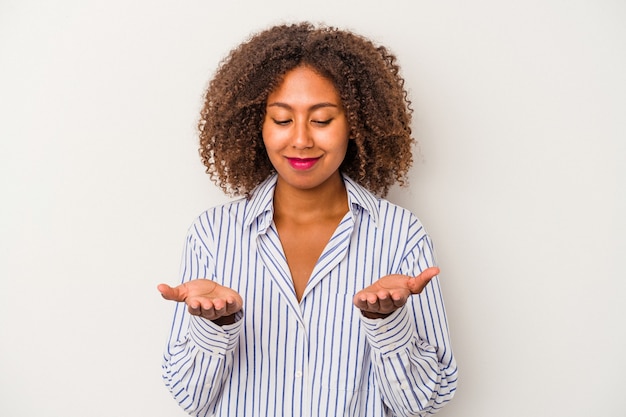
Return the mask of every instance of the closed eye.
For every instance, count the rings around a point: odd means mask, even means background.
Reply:
[[[291,121],[290,119],[282,120],[272,119],[276,125],[284,126],[288,125]]]
[[[327,125],[331,124],[329,123],[334,119],[330,118],[332,119],[324,120],[312,120],[311,122],[314,124],[323,126]]]

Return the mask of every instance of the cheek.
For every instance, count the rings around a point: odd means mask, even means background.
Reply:
[[[270,125],[263,127],[262,132],[262,137],[264,146],[266,151],[271,158],[273,153],[280,152],[283,147],[286,146],[285,142],[281,136],[281,132],[270,124]]]
[[[270,124],[266,122],[264,122],[262,127],[262,131],[261,131],[263,142],[266,148],[271,147],[272,139],[274,137],[275,137],[273,130]]]
[[[349,140],[349,135],[347,129],[338,129],[326,132],[323,138],[324,143],[325,142],[326,146],[334,148],[338,150],[343,150],[347,149],[348,144]]]
[[[268,123],[264,123],[262,129],[262,137],[264,145],[267,149],[271,149],[278,150],[289,145],[291,137],[290,136],[289,130],[276,125],[272,120]]]

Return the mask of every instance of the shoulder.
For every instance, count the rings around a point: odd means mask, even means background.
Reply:
[[[410,210],[404,207],[400,206],[385,199],[379,199],[379,225],[385,230],[387,230],[392,233],[397,233],[404,231],[410,234],[415,238],[421,238],[427,235],[425,228],[420,219]]]
[[[244,198],[240,198],[235,200],[208,208],[196,216],[189,227],[189,235],[198,237],[202,240],[208,238],[212,239],[215,233],[218,233],[224,227],[233,227],[237,224],[242,222],[248,201]]]
[[[397,232],[398,228],[406,230],[411,229],[423,229],[421,222],[413,212],[386,199],[377,196],[364,187],[348,177],[344,176],[350,203],[354,206],[358,206],[363,210],[367,212],[375,224],[382,230],[393,230]]]
[[[212,238],[217,234],[224,235],[236,230],[247,228],[254,224],[256,228],[261,224],[266,224],[271,217],[273,208],[273,192],[275,187],[276,179],[275,175],[269,177],[254,190],[249,198],[241,197],[226,203],[214,206],[201,213],[193,222],[190,229],[199,236],[206,236]]]
[[[419,218],[409,209],[392,202],[383,198],[378,198],[378,206],[379,214],[381,221],[385,220],[402,219],[410,220],[412,222],[416,222],[420,223]]]

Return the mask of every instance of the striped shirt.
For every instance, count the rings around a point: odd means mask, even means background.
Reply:
[[[189,229],[181,266],[182,282],[205,277],[233,289],[243,297],[244,305],[236,323],[221,327],[208,320],[189,315],[184,303],[177,303],[163,365],[163,375],[166,385],[182,408],[190,414],[200,416],[301,416],[312,417],[345,416],[420,416],[434,413],[453,397],[456,386],[457,370],[452,351],[438,277],[433,278],[421,294],[410,297],[408,303],[384,319],[366,319],[352,303],[353,295],[385,275],[396,273],[415,276],[434,263],[433,246],[420,221],[408,211],[376,197],[348,177],[344,177],[350,209],[341,221],[315,266],[299,303],[297,299],[287,263],[273,220],[273,197],[276,180],[275,174],[257,187],[250,199],[241,199],[210,209],[199,216]]]

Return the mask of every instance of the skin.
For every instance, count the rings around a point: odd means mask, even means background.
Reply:
[[[299,67],[286,74],[282,84],[268,96],[262,132],[265,147],[269,158],[278,173],[278,178],[274,196],[274,219],[292,277],[297,299],[301,299],[310,276],[321,253],[348,209],[347,196],[339,168],[345,157],[348,145],[349,127],[340,98],[332,83],[307,67]]]
[[[344,184],[338,169],[347,154],[349,127],[339,96],[332,83],[304,65],[295,69],[286,74],[282,84],[268,96],[262,134],[265,147],[270,160],[278,173],[277,192],[279,198],[284,193],[314,196],[337,190],[337,186]],[[314,166],[296,168],[291,164],[300,161],[315,161]],[[336,200],[339,195],[335,194],[331,201]]]
[[[421,293],[432,278],[439,274],[439,267],[431,267],[426,269],[416,277],[411,277],[398,274],[394,274],[383,277],[370,286],[360,291],[354,296],[353,301],[354,305],[359,308],[364,316],[370,318],[382,318],[389,315],[405,304],[410,296]]]
[[[296,296],[300,302],[313,268],[323,249],[348,209],[347,197],[339,168],[345,156],[349,140],[349,127],[339,95],[331,82],[306,66],[301,66],[287,73],[281,85],[268,96],[262,134],[267,153],[278,174],[274,198],[274,219],[293,279]],[[162,283],[157,287],[165,299],[187,303],[189,313],[222,324],[234,323],[234,314],[243,309],[243,300],[237,292],[207,279],[198,279],[173,287]],[[367,318],[384,318],[404,305],[411,295],[420,293],[432,278],[439,273],[439,268],[433,267],[425,270],[418,276],[390,275],[383,277],[354,296],[353,303]]]

